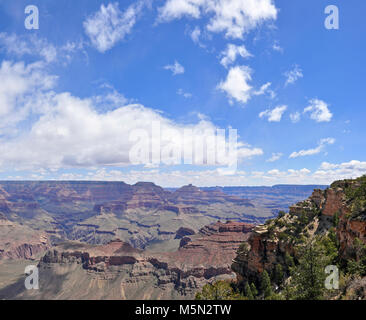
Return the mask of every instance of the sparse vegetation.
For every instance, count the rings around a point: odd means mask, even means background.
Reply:
[[[207,284],[203,287],[202,291],[198,292],[195,297],[196,300],[245,300],[249,298],[247,298],[236,290],[234,284],[227,281],[218,281],[213,284]]]

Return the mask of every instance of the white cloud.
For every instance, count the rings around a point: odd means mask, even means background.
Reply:
[[[57,171],[48,176],[49,172],[45,171],[39,172],[37,176],[10,176],[6,178],[13,180],[37,179],[44,179],[51,178],[57,180],[81,180],[104,181],[122,181],[131,184],[141,181],[150,181],[165,187],[178,187],[192,183],[197,186],[234,186],[288,184],[321,184],[328,185],[336,180],[359,177],[360,176],[366,174],[366,162],[354,160],[348,162],[339,164],[333,164],[324,162],[317,170],[313,171],[306,168],[298,169],[290,169],[282,171],[278,169],[273,169],[266,171],[257,171],[247,172],[242,170],[238,170],[235,175],[222,175],[219,170],[162,170],[157,168],[137,170],[136,169],[122,170],[115,168],[106,167],[89,169],[82,170],[82,173],[68,172],[68,170]]]
[[[158,185],[166,187],[179,187],[185,185],[192,184],[199,187],[212,186],[225,186],[240,185],[247,180],[246,173],[243,171],[237,171],[235,175],[223,175],[217,170],[175,170],[163,171],[158,169],[142,170],[134,170],[124,171],[113,169],[115,170],[110,170],[104,168],[92,171],[87,174],[64,173],[64,174],[58,176],[57,179],[64,180],[76,180],[109,181],[123,181],[130,184],[134,184],[140,181],[151,181]]]
[[[301,118],[301,114],[298,112],[294,112],[296,113],[291,113],[290,116],[290,118],[293,123],[295,123],[299,122]]]
[[[186,185],[191,183],[197,186],[206,186],[261,185],[290,184],[329,184],[336,180],[358,177],[366,173],[366,162],[354,160],[348,162],[337,164],[333,164],[325,162],[317,169],[312,171],[307,168],[295,169],[290,169],[282,171],[276,168],[265,171],[255,171],[249,172],[238,170],[235,175],[223,175],[217,170],[170,170],[168,171],[155,168],[147,170],[121,170],[113,168],[101,168],[87,171],[87,173],[79,174],[71,173],[70,172],[58,174],[52,178],[63,180],[91,180],[114,181],[123,181],[127,183],[133,184],[139,181],[151,181],[159,185],[166,187],[176,187]],[[25,179],[21,176],[14,179]]]
[[[282,118],[283,113],[287,110],[287,106],[283,105],[282,106],[278,106],[271,110],[269,109],[262,112],[259,115],[260,118],[264,118],[264,117],[268,118],[268,121],[271,122],[280,122]]]
[[[272,98],[276,95],[272,90],[269,90],[271,83],[269,82],[261,86],[259,90],[254,90],[252,86],[248,83],[252,80],[251,73],[252,75],[252,69],[247,66],[234,66],[229,69],[226,79],[222,81],[217,85],[217,89],[221,90],[226,93],[229,99],[229,103],[233,105],[234,99],[235,100],[241,103],[246,103],[253,95],[255,96],[264,94],[267,92],[269,92]]]
[[[190,36],[191,36],[192,41],[195,43],[199,43],[201,34],[201,32],[200,28],[196,26],[193,31],[192,31]]]
[[[366,162],[362,162],[357,160],[353,160],[348,162],[338,164],[334,164],[323,162],[317,170],[311,172],[309,169],[305,168],[297,170],[295,169],[289,169],[285,171],[281,171],[277,169],[273,169],[266,172],[252,172],[241,178],[253,183],[269,185],[278,184],[329,184],[337,180],[360,177],[366,173]]]
[[[321,139],[317,147],[312,149],[304,150],[302,150],[298,152],[294,152],[288,157],[291,158],[295,158],[304,156],[308,156],[317,154],[324,150],[324,149],[326,145],[330,145],[335,143],[335,139],[333,138],[324,138],[326,139]]]
[[[8,117],[20,114],[17,118],[13,120],[13,125],[27,119],[27,126],[17,126],[17,130],[0,142],[0,168],[4,169],[27,170],[41,169],[56,170],[63,168],[101,167],[106,166],[111,167],[131,165],[130,158],[130,150],[137,143],[128,139],[132,134],[141,129],[148,134],[149,138],[154,139],[151,132],[153,123],[159,123],[161,127],[161,151],[172,146],[181,148],[183,132],[187,129],[192,130],[193,137],[199,137],[205,140],[214,139],[230,148],[237,147],[237,155],[231,154],[223,161],[229,165],[234,161],[244,159],[263,154],[262,150],[240,141],[235,145],[223,137],[215,136],[216,128],[212,122],[202,119],[196,123],[181,124],[173,121],[164,116],[160,111],[150,109],[138,104],[121,105],[126,102],[124,96],[115,91],[102,95],[82,99],[74,96],[67,92],[55,93],[52,89],[54,78],[41,70],[41,65],[26,65],[22,63],[13,64],[5,61],[0,68],[0,79],[4,85],[0,91],[0,108],[2,115],[1,121],[5,121]],[[200,155],[193,151],[194,159],[198,165],[217,165],[209,162],[208,155]],[[184,142],[184,147],[192,149],[195,142],[188,140]],[[99,105],[109,105],[109,111],[97,111]],[[164,164],[170,155],[166,154],[161,157]],[[210,146],[207,152],[213,153],[215,147]]]
[[[233,103],[232,98],[242,103],[246,103],[250,99],[252,87],[248,84],[251,80],[251,74],[252,72],[250,68],[246,66],[236,66],[231,68],[230,67],[226,80],[222,81],[218,84],[217,88],[225,92],[228,96],[230,100],[230,103]]]
[[[350,178],[354,178],[359,177],[366,174],[366,162],[355,160],[351,160],[351,161],[338,164],[334,164],[326,162],[323,162],[318,170],[314,173],[314,177],[321,180],[327,180],[331,182],[338,180]]]
[[[262,95],[267,93],[268,92],[272,100],[273,99],[274,99],[276,95],[276,93],[272,90],[270,89],[271,83],[272,82],[268,82],[264,84],[259,88],[260,89],[253,92],[253,95]]]
[[[280,159],[283,155],[282,153],[272,153],[271,159],[270,157],[267,161],[268,162],[274,162]]]
[[[185,71],[185,69],[179,62],[175,61],[175,63],[171,65],[168,65],[164,66],[164,69],[169,70],[171,71],[173,75],[183,74]]]
[[[129,6],[125,11],[121,11],[117,2],[113,3],[110,3],[106,6],[102,4],[99,11],[88,17],[83,24],[86,33],[89,37],[93,46],[99,51],[103,53],[110,49],[118,42],[124,39],[127,34],[131,33],[132,29],[136,22],[137,18],[141,11],[144,5],[143,2],[140,1]]]
[[[18,56],[16,57],[21,57],[25,55],[36,55],[40,56],[44,58],[46,62],[52,62],[56,60],[57,56],[57,52],[56,47],[46,41],[48,40],[42,39],[32,35],[28,37],[20,36],[13,34],[9,34],[2,32],[4,33],[0,33],[0,46],[4,48],[8,54]]]
[[[230,64],[234,63],[237,57],[237,56],[241,56],[243,58],[247,58],[252,57],[252,56],[247,50],[244,45],[239,46],[232,44],[228,44],[226,49],[221,53],[222,58],[220,62],[226,69]]]
[[[29,35],[19,35],[2,32],[0,35],[0,50],[6,52],[13,59],[15,55],[18,58],[25,56],[32,56],[38,59],[40,58],[46,63],[52,63],[62,61],[62,63],[69,62],[72,54],[79,50],[83,50],[83,43],[69,42],[62,46],[56,46],[50,43],[45,39],[37,37],[33,34]]]
[[[57,77],[46,74],[43,70],[43,63],[40,62],[26,65],[23,62],[13,63],[9,61],[3,61],[0,67],[0,132],[4,134],[3,130],[11,128],[27,117],[31,111],[37,113],[37,109],[42,100],[40,95],[46,90],[52,88],[57,78]]]
[[[158,21],[163,22],[170,21],[174,19],[179,19],[185,16],[197,19],[207,14],[210,18],[207,26],[207,30],[213,32],[224,32],[226,37],[243,39],[243,35],[266,21],[276,20],[277,16],[277,10],[272,0],[167,0],[164,5],[158,9],[159,12]]]
[[[333,115],[330,111],[327,103],[321,100],[317,99],[313,99],[309,101],[310,105],[304,109],[304,113],[310,113],[310,118],[316,121],[317,122],[328,122],[332,119]]]
[[[284,73],[284,74],[286,78],[285,86],[295,83],[299,78],[303,78],[303,74],[301,68],[297,65],[295,65],[293,69]]]
[[[192,94],[184,91],[184,90],[180,88],[180,89],[177,90],[177,94],[183,96],[185,98],[191,98],[192,96]]]
[[[272,49],[275,51],[283,53],[284,50],[280,45],[278,41],[274,41],[273,46],[272,44]]]
[[[360,175],[365,172],[366,172],[366,162],[356,161],[358,160],[351,160],[353,161],[346,162],[339,164],[334,164],[326,162],[322,163],[319,169],[328,171],[329,170],[337,170],[338,173],[347,173],[352,172],[352,173],[356,170],[360,172],[355,175]]]

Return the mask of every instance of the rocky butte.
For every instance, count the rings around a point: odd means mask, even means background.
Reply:
[[[247,239],[249,233],[255,226],[244,223],[229,221],[225,223],[220,222],[203,228],[196,234],[185,235],[178,250],[173,252],[152,253],[148,251],[133,248],[130,244],[118,240],[114,240],[104,245],[93,245],[77,242],[71,242],[61,243],[49,250],[41,259],[39,263],[39,271],[42,276],[40,280],[40,289],[35,292],[25,292],[23,286],[23,280],[14,286],[19,289],[15,291],[12,285],[12,297],[8,296],[7,288],[0,290],[0,298],[53,299],[192,299],[197,291],[206,284],[220,279],[235,280],[235,275],[231,269],[231,261],[235,256],[240,244]]]

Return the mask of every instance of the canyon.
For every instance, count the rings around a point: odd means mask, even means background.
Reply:
[[[247,241],[255,226],[273,217],[293,199],[301,200],[304,194],[309,195],[311,186],[247,187],[233,187],[199,188],[189,185],[176,189],[165,189],[149,182],[141,182],[131,185],[121,182],[55,181],[2,181],[0,185],[0,298],[5,299],[191,299],[206,284],[220,280],[235,281],[235,274],[230,266],[238,250]],[[40,284],[42,289],[36,292],[24,292],[24,265],[37,264],[41,273]]]
[[[231,261],[235,257],[237,249],[247,238],[254,225],[231,221],[224,223],[219,222],[203,228],[196,234],[187,235],[182,238],[179,249],[173,252],[154,253],[134,248],[129,244],[117,239],[103,245],[94,245],[78,242],[67,242],[58,244],[46,252],[41,258],[38,264],[40,279],[40,290],[24,291],[24,279],[0,290],[0,298],[21,299],[193,299],[196,292],[206,284],[219,280],[235,281],[235,275],[231,269]]]

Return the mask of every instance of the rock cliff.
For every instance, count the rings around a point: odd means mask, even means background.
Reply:
[[[334,230],[339,244],[338,253],[343,264],[347,264],[350,258],[361,259],[355,255],[355,240],[359,241],[366,245],[366,208],[365,204],[366,188],[366,177],[357,179],[336,181],[326,190],[316,189],[308,199],[291,206],[288,213],[282,212],[277,218],[269,220],[263,225],[258,225],[250,235],[248,241],[241,246],[236,257],[233,261],[232,268],[237,274],[238,283],[253,282],[258,283],[261,273],[265,270],[270,274],[274,274],[276,265],[282,265],[285,272],[289,270],[288,257],[296,261],[297,255],[295,247],[302,244],[318,235],[324,235]]]
[[[189,235],[190,241],[174,252],[152,253],[148,251],[136,249],[126,243],[119,240],[114,240],[104,245],[93,245],[77,242],[69,242],[61,243],[49,250],[40,261],[39,266],[42,277],[41,288],[38,293],[19,292],[16,298],[53,299],[59,298],[68,299],[92,299],[96,298],[107,299],[189,299],[194,298],[195,293],[207,283],[222,279],[232,280],[236,277],[231,268],[231,262],[240,244],[247,239],[247,234],[255,226],[243,223],[235,222],[218,223],[202,229],[198,234]]]

